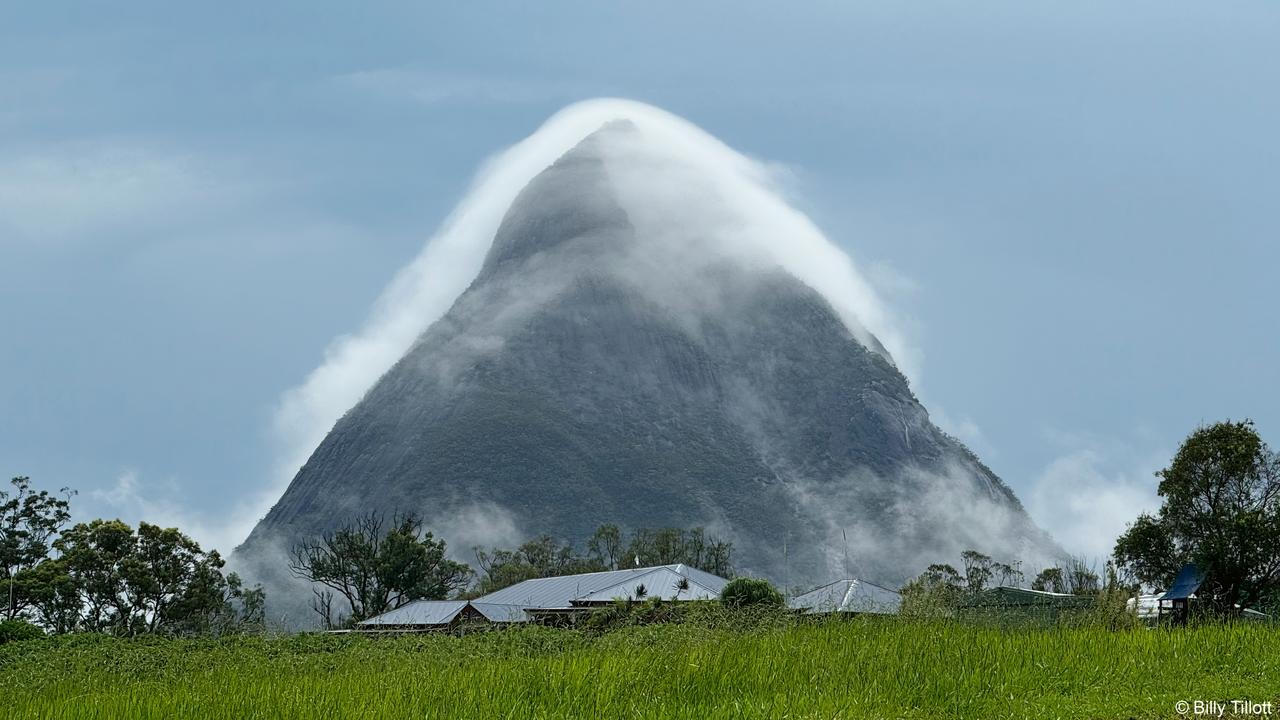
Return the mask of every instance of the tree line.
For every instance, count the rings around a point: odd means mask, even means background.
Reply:
[[[178,529],[101,519],[70,525],[72,491],[36,491],[27,477],[14,477],[0,495],[0,621],[28,622],[54,633],[85,631],[120,635],[221,633],[262,627],[266,594],[260,586],[247,587],[235,573],[224,573],[225,562],[215,550],[206,551]],[[1029,582],[1032,589],[1081,595],[1117,591],[1129,594],[1166,588],[1185,564],[1195,564],[1205,575],[1197,603],[1207,611],[1228,616],[1246,608],[1280,611],[1280,456],[1264,442],[1250,421],[1226,422],[1198,428],[1182,444],[1168,467],[1156,473],[1162,505],[1156,512],[1141,514],[1118,539],[1104,579],[1077,558],[1040,572]],[[346,626],[420,599],[473,598],[533,578],[634,567],[680,563],[731,578],[733,544],[697,528],[622,529],[613,523],[599,526],[582,548],[544,534],[513,548],[474,548],[475,567],[449,558],[444,539],[435,537],[417,516],[369,513],[291,549],[289,570],[314,586],[313,608],[326,627]],[[1022,585],[1027,581],[1019,564],[1000,562],[974,549],[961,555],[961,566],[933,564],[902,589],[907,604],[925,598],[952,604],[995,585]]]
[[[223,574],[225,563],[216,550],[204,551],[198,543],[175,528],[163,528],[142,521],[136,529],[121,521],[100,519],[69,526],[71,491],[65,488],[57,493],[33,489],[29,477],[13,477],[9,489],[0,490],[0,591],[4,604],[3,620],[8,623],[32,623],[51,633],[96,632],[118,635],[221,633],[259,627],[263,621],[265,594],[261,587],[246,587],[235,573]]]
[[[1167,589],[1184,566],[1193,564],[1205,578],[1196,594],[1198,612],[1220,617],[1238,615],[1244,608],[1280,613],[1280,455],[1264,442],[1251,421],[1221,422],[1195,429],[1183,442],[1167,468],[1156,472],[1161,507],[1153,513],[1141,513],[1117,540],[1102,579],[1082,560],[1072,557],[1059,566],[1042,570],[1032,581],[1030,589],[1080,595],[1111,593],[1127,596]],[[963,568],[934,563],[902,589],[908,602],[951,606],[994,585],[1019,585],[1025,580],[1017,563],[1003,564],[973,549],[962,554]]]

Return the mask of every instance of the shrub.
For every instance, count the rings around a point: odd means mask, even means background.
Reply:
[[[0,621],[0,644],[17,641],[26,640],[42,637],[44,633],[39,627],[23,620],[14,619]]]
[[[780,607],[785,603],[782,594],[767,581],[762,579],[744,577],[732,580],[724,587],[720,595],[720,600],[723,605],[734,608],[747,607]]]

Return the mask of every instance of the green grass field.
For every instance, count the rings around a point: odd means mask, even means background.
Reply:
[[[117,639],[83,636],[18,642],[0,646],[0,711],[16,718],[755,718],[1176,718],[1175,702],[1196,699],[1280,701],[1280,628],[1253,625],[1207,626],[1187,629],[1110,631],[1096,628],[1004,630],[942,622],[867,619],[735,630],[689,625],[633,627],[602,635],[535,627],[467,635],[239,637],[216,640]]]

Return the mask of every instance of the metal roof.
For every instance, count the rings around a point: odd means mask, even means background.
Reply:
[[[1205,579],[1205,574],[1192,564],[1187,564],[1181,570],[1171,586],[1166,590],[1161,600],[1166,601],[1189,599],[1198,589]]]
[[[692,589],[695,584],[717,594],[727,581],[712,574],[680,564],[662,566],[624,569],[609,571],[533,579],[522,582],[476,599],[475,603],[514,605],[524,608],[551,609],[573,607],[573,602],[636,579],[660,569],[667,569],[676,575],[688,578]],[[656,585],[651,591],[659,590]],[[613,598],[612,593],[605,598]]]
[[[582,597],[573,599],[575,604],[586,604],[608,602],[617,599],[642,599],[659,598],[665,601],[672,600],[708,600],[717,598],[727,581],[711,575],[717,582],[712,582],[713,587],[709,587],[687,576],[681,574],[671,567],[663,566]],[[642,585],[645,590],[644,598],[640,598],[637,594]],[[681,581],[684,581],[685,587],[681,589]]]
[[[615,598],[633,597],[639,585],[644,584],[647,597],[660,597],[665,600],[714,599],[727,582],[724,578],[680,564],[676,564],[528,580],[470,601],[439,601],[419,600],[358,623],[358,627],[367,628],[405,626],[445,626],[455,621],[468,605],[492,623],[525,622],[530,619],[527,609],[572,609],[579,603],[608,602]],[[688,580],[686,589],[679,589],[682,579]]]
[[[445,625],[453,621],[468,603],[464,601],[442,601],[418,600],[356,624],[361,627],[393,626],[404,625]]]
[[[812,613],[853,612],[884,614],[896,614],[901,606],[901,595],[897,592],[857,578],[836,581],[791,599],[787,602],[789,607]]]
[[[962,601],[961,606],[970,608],[993,607],[1008,607],[1081,608],[1088,607],[1096,602],[1096,598],[1086,595],[1078,595],[1035,590],[1010,586],[998,586],[983,591]]]
[[[497,604],[481,602],[472,602],[471,606],[491,622],[501,623],[508,622],[525,622],[529,620],[529,616],[521,606]]]

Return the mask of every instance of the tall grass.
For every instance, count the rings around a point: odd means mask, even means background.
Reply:
[[[748,631],[704,624],[633,626],[602,635],[535,627],[469,635],[240,637],[215,640],[115,639],[89,636],[30,640],[0,646],[0,710],[18,718],[716,718],[1174,718],[1177,700],[1214,699],[1280,700],[1280,630],[1266,626],[1216,625],[1175,630],[1107,630],[1099,627],[1003,629],[950,622],[867,618],[806,624],[755,623]]]

